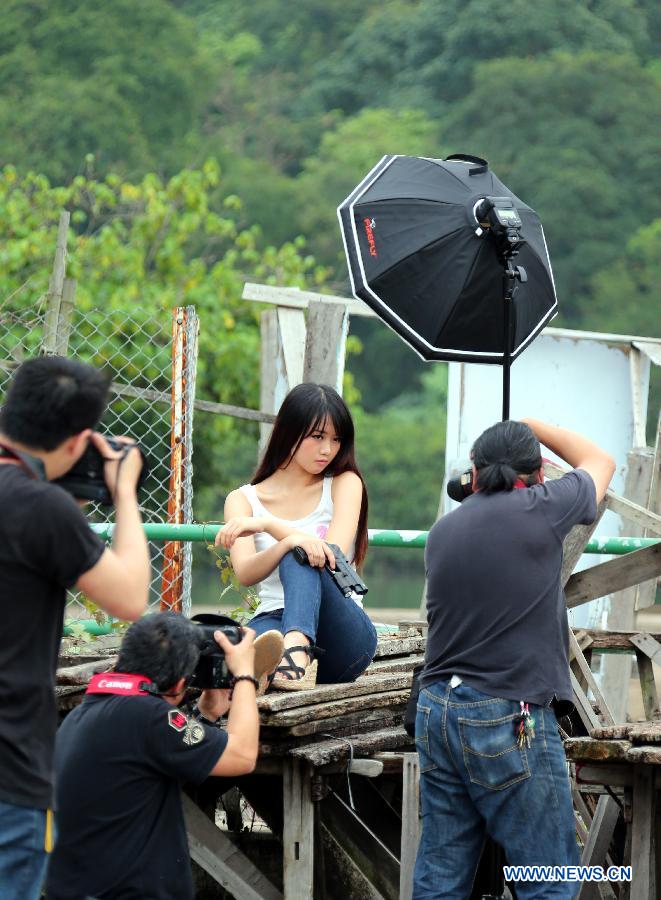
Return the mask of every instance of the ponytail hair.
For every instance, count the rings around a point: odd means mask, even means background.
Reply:
[[[478,490],[487,494],[512,490],[520,474],[531,474],[541,468],[542,460],[539,442],[528,425],[517,421],[506,420],[488,428],[474,443],[471,454],[477,473],[476,486]]]

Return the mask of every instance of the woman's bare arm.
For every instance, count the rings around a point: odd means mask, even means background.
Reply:
[[[346,556],[355,538],[361,509],[363,489],[362,481],[355,472],[348,471],[338,476],[334,477],[332,485],[333,515],[325,540],[330,543],[337,544]]]
[[[263,580],[276,569],[284,555],[292,549],[296,542],[289,536],[263,551],[256,551],[253,535],[239,537],[234,540],[230,549],[230,558],[235,572],[242,585],[251,586]],[[252,517],[257,525],[256,531],[263,531],[267,529],[261,527],[266,521],[260,517],[253,517],[251,507],[249,501],[241,491],[235,490],[228,495],[225,504],[224,513],[226,522],[237,517]]]

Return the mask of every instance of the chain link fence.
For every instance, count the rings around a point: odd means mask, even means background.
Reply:
[[[139,499],[144,522],[192,522],[192,482],[193,414],[199,321],[193,306],[174,310],[172,324],[164,317],[144,318],[137,307],[134,315],[112,310],[70,310],[60,324],[66,331],[64,340],[59,330],[58,350],[71,358],[86,362],[110,372],[112,384],[109,404],[100,426],[102,432],[115,435],[129,435],[139,441],[151,461],[151,468]],[[190,544],[151,544],[152,574],[149,603],[152,609],[175,607],[190,615],[192,554]],[[47,314],[27,310],[17,313],[0,311],[0,405],[13,370],[23,360],[38,354],[43,348]],[[71,595],[67,608],[68,619],[89,618],[94,611],[81,595]],[[91,522],[102,523],[113,521],[114,511],[94,504],[85,509]]]

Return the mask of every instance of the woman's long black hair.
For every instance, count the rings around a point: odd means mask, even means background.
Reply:
[[[336,476],[348,471],[356,472],[362,483],[362,500],[356,535],[355,562],[359,567],[365,558],[368,540],[367,529],[368,497],[364,480],[355,460],[354,427],[350,412],[342,398],[332,387],[322,384],[304,383],[296,386],[286,396],[277,415],[269,441],[262,458],[251,480],[252,485],[263,481],[279,469],[288,466],[291,457],[295,454],[304,438],[320,429],[327,418],[331,420],[340,443],[340,449],[335,457],[323,472],[323,476]]]
[[[542,465],[542,461],[540,445],[532,430],[527,424],[512,420],[507,420],[496,424],[485,430],[475,442],[470,453],[477,472],[477,489],[486,493],[512,490],[519,474],[530,474],[540,469]]]

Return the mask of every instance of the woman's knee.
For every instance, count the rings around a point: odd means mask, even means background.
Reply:
[[[294,555],[293,551],[289,551],[282,558],[279,564],[278,571],[281,580],[283,584],[287,581],[294,579],[300,582],[307,582],[319,577],[319,570],[306,564],[299,563]]]

